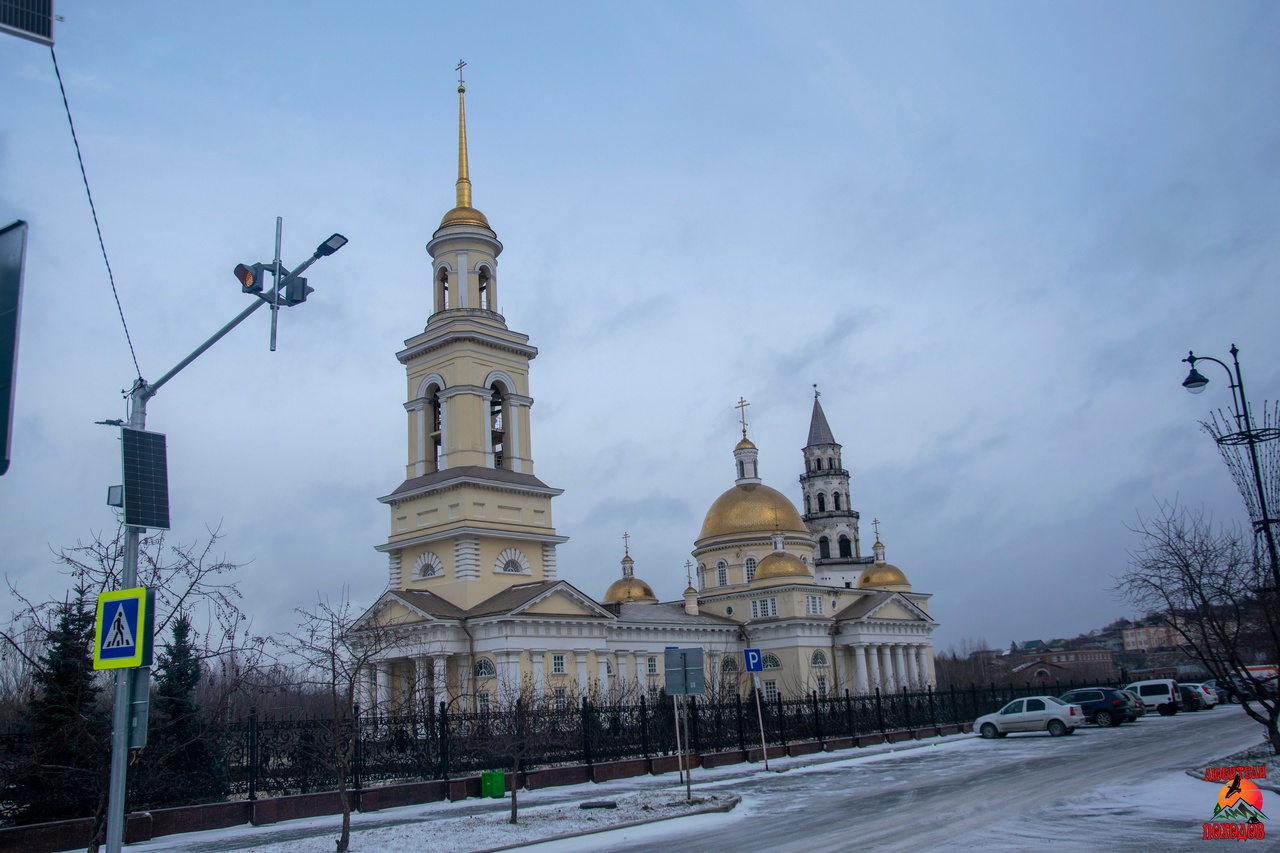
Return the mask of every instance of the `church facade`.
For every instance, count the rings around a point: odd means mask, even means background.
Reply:
[[[403,481],[380,500],[390,509],[391,533],[377,549],[388,557],[388,588],[357,623],[364,633],[394,636],[363,674],[364,701],[386,711],[450,703],[461,709],[488,710],[529,694],[563,706],[589,694],[603,700],[655,696],[663,683],[663,651],[670,646],[703,648],[709,693],[723,697],[746,691],[752,683],[742,671],[742,649],[759,648],[763,654],[762,688],[767,698],[922,687],[933,682],[932,621],[926,594],[913,591],[902,571],[886,562],[878,533],[871,558],[861,556],[858,513],[852,510],[848,474],[816,393],[800,479],[805,513],[758,477],[758,448],[748,439],[744,413],[741,439],[733,449],[734,484],[710,505],[692,551],[689,584],[679,600],[662,602],[636,573],[634,561],[625,545],[620,574],[599,600],[557,577],[557,546],[567,541],[553,526],[552,501],[562,492],[536,477],[533,458],[530,365],[538,350],[499,313],[498,258],[503,248],[485,215],[472,205],[465,118],[465,88],[459,84],[459,160],[455,202],[426,246],[432,262],[431,311],[425,327],[396,354],[406,373],[406,461]]]

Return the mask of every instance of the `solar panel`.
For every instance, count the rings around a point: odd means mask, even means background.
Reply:
[[[53,7],[52,0],[0,0],[0,32],[4,32],[45,45],[53,45]]]
[[[125,525],[164,530],[170,529],[167,471],[166,438],[164,434],[122,428],[122,441]]]

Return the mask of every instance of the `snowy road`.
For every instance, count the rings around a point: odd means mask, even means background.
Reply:
[[[1212,813],[1219,786],[1187,777],[1184,771],[1259,743],[1262,730],[1236,707],[1166,718],[1150,715],[1118,729],[1081,728],[1074,736],[1016,735],[993,742],[968,737],[902,753],[800,768],[781,774],[720,782],[743,796],[743,805],[731,814],[691,818],[660,825],[531,847],[539,853],[577,853],[589,850],[646,851],[664,843],[678,844],[681,849],[751,851],[943,850],[1118,849],[1204,850],[1201,827]],[[1280,818],[1280,796],[1272,795],[1264,811]]]

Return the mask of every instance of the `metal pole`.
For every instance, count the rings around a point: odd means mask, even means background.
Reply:
[[[761,743],[765,769],[768,770],[767,746],[765,738],[765,734],[761,701],[760,696],[761,692],[758,683],[754,692],[757,706],[757,713],[760,730]]]
[[[684,767],[683,752],[681,744],[680,725],[678,702],[677,696],[673,693],[672,697],[673,703],[673,721],[675,730],[678,762],[678,767],[681,781],[684,781]]]
[[[135,672],[132,668],[116,671],[112,726],[112,753],[109,780],[109,794],[106,841],[107,853],[120,853],[123,842],[126,804],[130,703]],[[141,528],[126,525],[121,582],[121,590],[136,587]],[[128,428],[140,430],[145,429],[146,401],[153,391],[139,378],[131,391]]]
[[[1273,535],[1272,526],[1274,520],[1270,518],[1257,455],[1256,440],[1251,421],[1250,413],[1245,395],[1242,376],[1238,358],[1238,348],[1233,344],[1230,351],[1233,357],[1236,384],[1239,391],[1239,399],[1258,499],[1261,519],[1258,525],[1261,529],[1267,544],[1275,589],[1280,592],[1280,556],[1277,552],[1277,546]]]
[[[275,286],[271,302],[270,352],[276,351],[277,322],[279,302],[279,287],[281,272],[282,217],[278,216],[276,221],[274,265],[273,279]]]
[[[692,803],[691,786],[692,755],[690,754],[686,762],[686,770],[684,775],[686,787],[686,803]],[[688,725],[688,710],[689,696],[685,695],[682,703],[684,721],[685,737],[685,745],[686,749],[691,749]],[[684,656],[682,652],[682,665]]]

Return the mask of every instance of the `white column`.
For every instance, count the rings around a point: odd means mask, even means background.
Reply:
[[[922,677],[926,683],[936,688],[936,683],[932,663],[931,645],[921,645],[919,649]]]
[[[578,694],[580,698],[586,695],[588,687],[588,683],[587,660],[585,651],[578,650],[574,652],[576,664],[576,668],[578,687]]]
[[[468,252],[460,250],[457,254],[457,300],[454,307],[469,308],[469,283]]]
[[[536,700],[541,699],[544,688],[544,651],[531,651],[532,669],[532,674],[534,698]]]
[[[906,668],[904,657],[904,646],[896,643],[893,647],[894,677],[894,689],[900,689],[907,684]]]
[[[447,687],[447,655],[434,655],[432,662],[432,689],[433,695],[432,700],[433,706],[438,711],[439,703],[448,702]]]
[[[607,655],[602,651],[597,651],[597,679],[599,687],[599,692],[601,701],[607,701],[609,694],[609,687],[608,662]]]
[[[625,691],[628,684],[628,661],[629,653],[624,651],[616,651],[617,666],[616,677],[619,691]]]
[[[415,685],[414,698],[415,706],[413,710],[414,714],[423,714],[430,706],[429,657],[422,655],[414,658],[414,669]]]
[[[870,677],[869,691],[883,688],[880,669],[880,651],[879,647],[872,645],[868,645],[866,649],[866,654],[869,665]]]
[[[852,654],[854,669],[854,691],[857,693],[867,693],[869,689],[866,662],[865,649],[865,645],[857,645],[852,648]]]
[[[896,685],[894,681],[892,655],[892,647],[888,645],[880,645],[878,649],[881,677],[881,684],[883,692],[888,692],[894,690]]]
[[[498,652],[498,694],[497,698],[501,704],[508,697],[518,696],[520,679],[519,666],[519,651],[508,651]]]
[[[416,433],[417,457],[414,470],[416,476],[423,476],[425,472],[425,462],[427,442],[427,408],[423,399],[413,401],[412,405],[417,427]]]
[[[904,655],[908,682],[910,689],[915,690],[921,688],[919,672],[917,666],[918,660],[917,655],[918,647],[913,644],[910,644],[906,647]]]
[[[519,428],[520,420],[520,410],[521,404],[515,400],[509,399],[508,405],[509,409],[508,413],[510,423],[507,427],[506,445],[510,448],[509,457],[511,461],[512,471],[523,472],[524,468]]]
[[[378,713],[384,714],[389,712],[391,666],[389,662],[382,661],[376,664],[376,694],[375,705]]]

